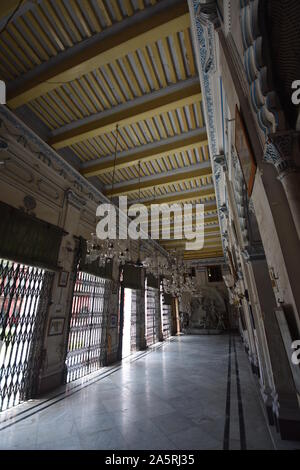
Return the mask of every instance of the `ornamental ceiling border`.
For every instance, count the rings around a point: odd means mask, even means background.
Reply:
[[[206,104],[206,125],[209,138],[209,143],[211,158],[211,163],[215,185],[216,198],[218,210],[218,214],[224,257],[226,252],[224,241],[224,234],[225,230],[223,220],[221,216],[220,209],[222,205],[221,200],[221,190],[220,186],[221,172],[221,166],[215,162],[213,156],[219,153],[217,144],[216,131],[216,125],[212,85],[211,83],[213,74],[216,70],[215,30],[214,25],[218,20],[217,14],[214,7],[215,3],[204,5],[198,0],[189,0],[191,13],[192,29],[198,44],[196,51],[199,55],[197,62],[201,68],[199,72],[201,84],[203,91],[203,98]]]

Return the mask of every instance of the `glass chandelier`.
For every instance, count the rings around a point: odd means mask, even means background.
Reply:
[[[109,240],[111,239],[100,240],[95,233],[91,233],[91,239],[87,241],[87,247],[86,262],[91,263],[98,260],[99,267],[104,267],[107,263],[111,262],[115,259],[121,266],[130,263],[140,268],[144,268],[147,274],[151,274],[159,279],[163,279],[162,283],[164,292],[180,298],[184,292],[194,293],[196,289],[188,267],[183,258],[183,251],[175,250],[172,257],[164,257],[155,249],[153,256],[148,256],[142,260],[141,252],[142,248],[141,243],[141,238],[139,238],[137,260],[133,260],[133,250],[130,249],[130,239],[124,240]],[[116,127],[116,135],[113,172],[112,179],[110,203],[112,203],[113,192],[115,181],[115,174],[119,135],[118,124]],[[139,160],[139,202],[141,202],[141,165]],[[156,196],[156,189],[154,186],[154,199]]]
[[[91,233],[91,239],[87,243],[87,247],[86,262],[89,264],[98,260],[99,267],[104,267],[107,262],[111,262],[115,259],[119,260],[119,264],[123,265],[127,262],[131,262],[130,250],[127,245],[126,240],[119,241],[119,240],[114,241],[114,242],[108,239],[104,240],[100,240],[95,233]]]
[[[180,298],[183,293],[187,292],[192,294],[196,292],[196,287],[189,271],[189,267],[183,260],[183,254],[175,253],[171,260],[156,254],[155,257],[147,257],[143,263],[147,273],[154,275],[155,277],[162,278],[163,291],[167,294],[171,294],[172,296]]]
[[[126,265],[124,264],[131,261],[130,240],[113,240],[107,239],[103,240],[99,239],[95,233],[91,233],[91,239],[87,241],[87,247],[86,262],[89,264],[98,260],[99,267],[104,267],[106,263],[111,262],[115,259],[119,262],[120,265]],[[112,203],[114,185],[115,183],[115,177],[117,153],[119,137],[119,128],[116,124],[116,134],[114,158],[114,164],[112,177],[111,192],[110,203]]]
[[[183,256],[183,252],[175,252],[171,260],[169,271],[169,275],[165,276],[163,280],[163,285],[164,291],[168,294],[181,298],[183,293],[188,293],[192,294],[196,292],[196,287],[193,279],[190,273],[189,267],[184,261]]]

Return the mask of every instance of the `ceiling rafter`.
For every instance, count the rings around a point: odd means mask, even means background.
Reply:
[[[177,152],[181,152],[197,146],[197,147],[208,144],[207,136],[205,132],[197,130],[197,132],[192,132],[172,139],[168,139],[166,142],[160,141],[154,145],[149,145],[141,146],[141,148],[135,148],[132,150],[118,155],[116,163],[114,163],[114,156],[103,158],[103,162],[99,161],[98,163],[89,165],[80,170],[84,176],[89,177],[104,174],[114,169],[112,168],[119,169],[136,165],[139,161],[143,162],[156,160],[166,155],[173,154]]]
[[[161,38],[185,29],[190,26],[190,20],[188,9],[187,2],[181,2],[175,4],[172,8],[164,9],[158,14],[154,14],[148,18],[124,29],[124,30],[107,37],[103,41],[102,32],[92,38],[93,42],[73,53],[61,54],[55,66],[49,60],[49,66],[43,69],[38,75],[28,77],[31,79],[22,81],[21,84],[8,92],[8,103],[10,107],[16,108],[58,87],[60,83],[65,83],[76,79],[81,76],[113,61],[121,58],[132,52],[136,51],[137,47],[142,48]],[[73,31],[75,34],[75,27],[73,23]]]
[[[117,124],[121,128],[148,119],[160,116],[162,113],[178,109],[186,105],[192,104],[198,101],[201,101],[202,97],[199,84],[192,83],[184,87],[169,87],[169,94],[164,90],[164,94],[159,94],[151,99],[147,96],[144,100],[139,99],[134,100],[124,107],[117,107],[106,114],[101,113],[92,119],[81,123],[77,123],[69,128],[61,128],[50,138],[49,142],[55,149],[59,149],[98,135],[114,131]],[[188,131],[187,125],[185,130]]]
[[[151,197],[138,200],[131,201],[132,204],[140,202],[147,206],[154,204],[171,203],[182,203],[186,202],[186,203],[201,199],[208,197],[215,197],[214,185],[208,185],[200,188],[180,192],[170,193],[162,196],[158,196],[155,198]],[[211,208],[208,210],[212,210]]]
[[[200,164],[183,168],[179,170],[168,171],[157,175],[145,176],[141,178],[137,178],[128,182],[116,184],[114,185],[114,189],[109,189],[109,186],[104,187],[104,191],[107,196],[115,196],[124,195],[136,192],[141,188],[144,190],[148,188],[163,186],[177,182],[187,181],[212,174],[211,166],[209,162],[205,162]]]
[[[193,240],[184,239],[182,240],[162,240],[161,243],[162,246],[167,249],[178,248],[185,246],[186,243],[193,242]],[[203,248],[202,247],[203,250],[208,249],[217,249],[221,248],[221,238],[212,239],[212,240],[205,237]]]

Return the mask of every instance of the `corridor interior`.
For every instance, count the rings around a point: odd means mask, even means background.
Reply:
[[[139,352],[113,367],[106,367],[82,381],[76,381],[42,399],[30,401],[2,414],[0,428],[0,449],[110,449],[114,450],[135,449],[155,450],[166,449],[197,449],[201,450],[299,448],[299,444],[279,442],[269,431],[258,394],[257,387],[239,336],[225,334],[220,336],[177,336],[151,347],[145,352]]]
[[[0,0],[0,449],[127,449],[208,449],[300,449],[300,265],[299,261],[300,243],[300,113],[293,101],[294,82],[299,84],[300,0],[242,0]]]

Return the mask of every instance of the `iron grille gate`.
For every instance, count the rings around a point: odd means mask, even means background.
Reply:
[[[67,383],[82,377],[100,368],[104,364],[106,352],[106,332],[111,281],[96,276],[85,272],[79,271],[77,274],[73,297],[68,346],[68,351],[66,361],[67,371],[67,375],[66,379]]]
[[[43,269],[20,264],[0,258],[0,411],[7,409],[33,396],[36,390],[37,383],[41,362],[43,339],[46,316],[49,303],[49,298],[54,274]]]
[[[138,291],[134,290],[132,290],[131,295],[131,334],[130,332],[131,340],[131,353],[137,350],[137,326],[138,304],[137,299],[138,301]]]
[[[147,346],[153,345],[155,343],[159,341],[159,330],[158,332],[159,325],[159,317],[158,319],[160,309],[159,308],[159,293],[158,289],[148,287],[146,290],[146,338]]]
[[[162,322],[163,338],[166,339],[170,337],[171,335],[171,319],[172,309],[171,305],[167,305],[163,303],[162,304]]]

